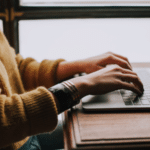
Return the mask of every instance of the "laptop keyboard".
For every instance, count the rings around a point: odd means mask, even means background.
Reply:
[[[126,106],[127,105],[150,105],[150,73],[148,71],[144,70],[140,70],[136,71],[136,72],[140,78],[144,86],[144,92],[142,96],[137,96],[137,94],[131,91],[122,89],[120,91],[121,94],[124,102]]]

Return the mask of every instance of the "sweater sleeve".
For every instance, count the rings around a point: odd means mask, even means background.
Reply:
[[[57,83],[57,77],[56,72],[57,74],[57,68],[58,64],[62,61],[64,61],[64,59],[52,60],[44,60],[40,63],[36,61],[36,60],[32,58],[28,58],[24,59],[23,58],[20,54],[17,54],[16,57],[16,59],[21,76],[24,86],[26,90],[30,90],[35,88],[39,86],[46,86],[44,87],[48,88]]]
[[[17,94],[12,95],[11,97],[6,97],[8,96],[0,94],[0,135],[1,133],[0,140],[0,148],[4,147],[13,143],[21,140],[28,136],[33,135],[44,132],[53,131],[57,124],[57,109],[53,98],[51,94],[46,88],[42,87],[38,87],[38,88],[31,91],[19,95]]]

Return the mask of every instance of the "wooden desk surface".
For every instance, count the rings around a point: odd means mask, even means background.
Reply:
[[[90,150],[97,149],[139,149],[141,150],[146,149],[150,149],[150,112],[122,113],[86,113],[82,111],[81,104],[74,109],[65,113],[64,130],[64,142],[65,148],[66,150],[73,149],[83,150],[84,149],[92,149]],[[135,63],[131,66],[138,67],[150,67],[150,63]]]

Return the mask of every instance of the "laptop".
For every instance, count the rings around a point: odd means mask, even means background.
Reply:
[[[106,94],[100,95],[89,95],[82,98],[82,107],[84,111],[99,111],[108,112],[112,111],[116,112],[125,111],[150,111],[150,69],[148,68],[135,68],[137,69],[132,69],[136,72],[140,78],[144,86],[144,92],[142,96],[139,96],[135,93],[131,91],[122,89],[111,92]]]

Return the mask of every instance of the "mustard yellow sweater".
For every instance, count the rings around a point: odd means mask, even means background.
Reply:
[[[2,93],[0,95],[0,149],[5,150],[16,150],[19,148],[28,140],[29,136],[44,132],[51,131],[56,127],[57,123],[57,110],[56,105],[53,98],[51,94],[47,89],[51,86],[57,83],[56,72],[59,62],[64,61],[61,59],[53,61],[49,60],[45,60],[40,63],[36,62],[35,60],[31,58],[23,59],[19,54],[15,56],[15,51],[11,48],[8,42],[2,32],[0,32],[0,88],[2,89]]]

